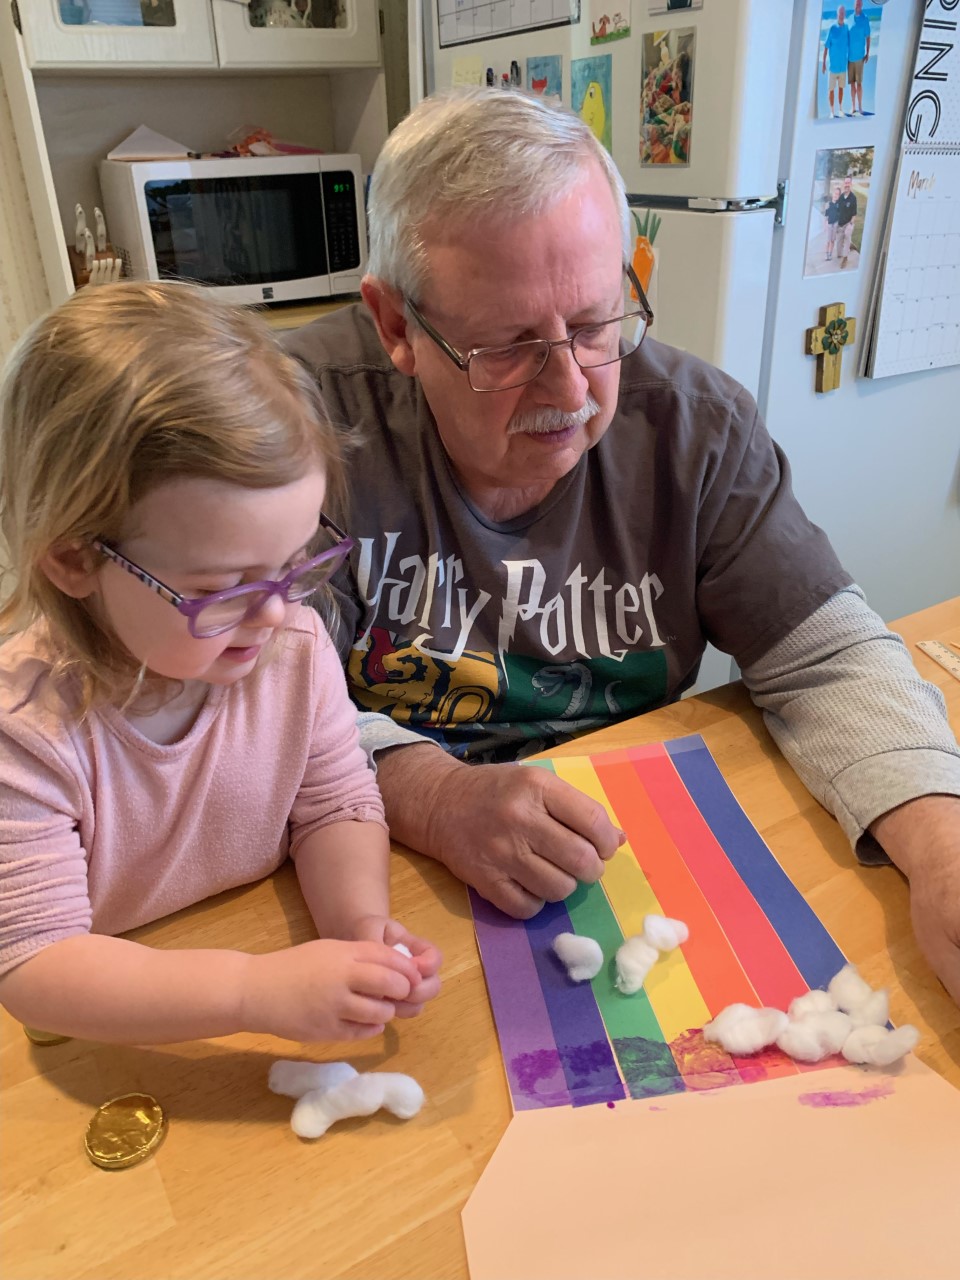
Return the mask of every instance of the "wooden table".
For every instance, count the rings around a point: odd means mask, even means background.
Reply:
[[[445,953],[443,992],[422,1018],[389,1029],[382,1041],[319,1052],[253,1034],[159,1048],[115,1048],[76,1041],[40,1049],[29,1045],[17,1023],[0,1011],[0,1065],[2,1216],[0,1251],[4,1280],[57,1277],[135,1280],[329,1280],[455,1280],[468,1274],[458,1214],[510,1118],[508,1096],[464,889],[436,864],[400,850],[393,862],[394,910],[412,930],[432,939]],[[893,1020],[914,1022],[922,1032],[919,1057],[960,1086],[960,1014],[923,961],[911,935],[906,884],[895,869],[860,869],[836,823],[813,801],[773,746],[741,685],[731,685],[582,739],[558,750],[567,755],[701,732],[748,815],[843,949],[873,985],[889,986]],[[288,1127],[291,1103],[266,1091],[267,1070],[276,1057],[348,1057],[358,1068],[408,1071],[421,1082],[429,1099],[420,1115],[405,1124],[385,1115],[343,1122],[316,1143],[301,1142]],[[211,901],[138,932],[140,939],[161,946],[199,945],[264,951],[308,939],[313,933],[288,866],[270,880]],[[87,1163],[81,1135],[94,1108],[108,1097],[137,1089],[153,1093],[167,1108],[171,1128],[156,1157],[129,1171],[107,1174]],[[919,670],[946,694],[955,730],[960,728],[960,683],[912,646],[917,639],[960,639],[959,599],[892,624],[910,643]]]

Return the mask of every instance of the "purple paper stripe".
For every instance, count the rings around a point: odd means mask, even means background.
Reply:
[[[562,903],[547,903],[525,926],[544,999],[574,1106],[621,1100],[627,1096],[590,982],[573,983],[553,951],[553,940],[561,932],[574,932],[570,916]]]
[[[521,1110],[572,1104],[572,1100],[550,1018],[545,1003],[527,932],[522,922],[510,918],[470,889],[469,893],[475,929],[514,1108]]]

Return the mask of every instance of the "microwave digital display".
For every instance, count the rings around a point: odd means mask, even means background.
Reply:
[[[328,271],[321,186],[316,173],[212,178],[190,178],[147,181],[144,189],[159,277],[185,279],[206,285],[257,284],[323,275]]]

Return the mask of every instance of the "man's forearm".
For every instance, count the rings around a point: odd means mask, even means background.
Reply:
[[[929,860],[932,851],[945,850],[960,863],[960,798],[948,795],[930,795],[915,799],[885,813],[870,825],[870,832],[892,861],[909,879],[918,864]]]
[[[377,775],[391,836],[415,851],[443,861],[442,841],[439,837],[437,817],[442,807],[448,803],[448,790],[456,786],[455,773],[470,767],[429,743],[398,746],[379,752],[376,759]]]

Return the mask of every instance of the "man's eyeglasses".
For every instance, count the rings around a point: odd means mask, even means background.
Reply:
[[[409,298],[404,297],[405,304],[416,321],[439,348],[467,375],[471,388],[478,392],[491,392],[517,388],[537,378],[543,370],[553,350],[567,345],[581,369],[591,369],[615,363],[630,355],[640,346],[654,317],[644,292],[632,268],[625,265],[625,273],[639,302],[640,308],[605,322],[580,327],[569,337],[557,340],[533,339],[501,346],[478,347],[463,353],[446,341],[438,331],[429,324]]]
[[[136,577],[176,608],[187,618],[190,633],[197,639],[211,638],[230,630],[258,614],[272,596],[279,595],[287,604],[305,600],[333,576],[354,546],[354,541],[321,512],[319,540],[328,543],[320,553],[297,565],[283,579],[257,581],[190,599],[184,597],[100,539],[93,539],[92,546],[108,559]]]

